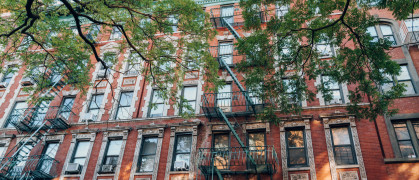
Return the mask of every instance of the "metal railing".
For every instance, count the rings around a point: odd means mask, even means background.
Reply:
[[[21,131],[31,132],[35,130],[47,119],[50,123],[49,125],[54,126],[51,128],[58,129],[65,129],[69,127],[69,121],[76,121],[78,118],[76,114],[72,112],[70,108],[66,106],[51,106],[47,107],[37,107],[33,108],[15,109],[12,111],[8,118],[8,122],[13,125],[17,129]]]
[[[246,146],[248,150],[255,163],[255,165],[250,162],[243,148],[241,147],[215,148],[199,148],[198,153],[198,167],[204,175],[208,175],[210,173],[214,173],[215,169],[222,172],[224,174],[233,173],[239,171],[243,173],[261,173],[272,174],[276,172],[279,165],[279,161],[274,146]]]
[[[238,91],[233,92],[211,93],[204,93],[202,97],[202,108],[207,116],[212,117],[217,117],[216,108],[220,108],[224,113],[241,112],[260,112],[267,103],[266,101],[252,93],[245,91],[244,92]],[[248,95],[252,104],[248,103],[244,94]]]
[[[233,26],[240,26],[244,24],[244,18],[242,15],[242,10],[239,5],[233,5],[235,6],[216,8],[212,8],[210,11],[210,20],[213,24],[215,28],[219,28],[228,26],[222,21],[221,22],[221,18],[225,18],[226,22]],[[260,12],[256,14],[255,17],[256,18],[260,19],[261,22],[265,22],[269,19],[268,14],[265,7],[261,7],[263,8],[258,8]]]
[[[7,173],[3,176],[9,179],[20,179],[24,177],[36,179],[51,179],[57,176],[57,166],[59,162],[53,158],[49,156],[44,154],[45,155],[34,155],[25,157],[21,159],[17,159],[14,161],[18,161],[15,166],[11,167],[12,168],[7,169]]]

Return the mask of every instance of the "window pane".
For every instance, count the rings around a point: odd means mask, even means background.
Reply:
[[[249,133],[249,146],[265,146],[265,133],[261,132],[259,133]],[[250,149],[252,149],[251,147]]]
[[[328,88],[329,89],[340,89],[339,84],[329,76],[322,76],[322,80],[324,84],[324,86]]]
[[[79,164],[83,166],[85,163],[86,158],[84,157],[82,158],[77,158],[73,160],[73,163],[75,163]]]
[[[157,104],[151,108],[150,113],[150,117],[156,117],[163,116],[163,104]]]
[[[387,25],[380,25],[380,30],[381,28],[382,33],[384,36],[389,35],[393,35],[393,30],[392,32],[391,26]]]
[[[131,113],[129,111],[130,108],[128,107],[119,107],[117,111],[117,114],[115,119],[131,119]]]
[[[304,148],[299,148],[297,149],[289,149],[289,164],[291,165],[306,164],[306,156]]]
[[[184,90],[183,95],[186,100],[196,100],[197,88],[198,87],[185,87]]]
[[[419,31],[419,18],[415,18],[412,20],[413,19],[409,19],[405,20],[405,23],[409,32],[412,32],[412,30],[415,31]]]
[[[89,109],[99,109],[101,105],[103,98],[104,95],[103,94],[99,94],[97,95],[93,95],[92,98]]]
[[[278,6],[278,3],[276,6],[276,13],[277,17],[281,17],[285,15],[287,12],[288,14],[288,6],[282,5],[284,6]]]
[[[419,140],[419,122],[412,122],[413,126],[414,129],[416,134],[416,138],[418,138]]]
[[[120,105],[121,106],[129,106],[131,105],[131,101],[133,97],[133,92],[123,92],[122,94],[121,92],[120,103],[119,101]]]
[[[336,145],[346,145],[351,144],[349,135],[348,128],[346,127],[340,127],[338,128],[332,128],[333,144]]]
[[[47,147],[44,154],[47,155],[52,158],[55,158],[55,156],[58,150],[59,144],[60,143],[49,143],[48,142]],[[1,156],[1,152],[0,154]]]
[[[109,143],[107,155],[109,156],[111,155],[115,155],[119,156],[121,149],[122,144],[122,140],[111,140]]]
[[[218,148],[217,149],[221,148],[227,150],[227,149],[229,146],[229,135],[227,134],[215,134],[214,137],[214,148]]]
[[[66,97],[63,102],[62,105],[63,106],[62,110],[65,111],[71,111],[72,108],[74,103],[75,98],[73,97]]]
[[[401,124],[394,124],[396,135],[398,140],[410,140],[410,136],[406,125],[405,123]]]
[[[142,156],[140,164],[141,164],[140,167],[139,171],[142,172],[151,172],[153,171],[153,167],[155,162],[155,156],[153,155],[149,156]]]
[[[158,139],[154,137],[152,138],[145,138],[143,143],[142,152],[143,155],[154,154],[156,154],[157,145]]]
[[[118,163],[119,156],[108,156],[110,157],[106,157],[105,162],[106,165],[117,165]]]
[[[18,102],[15,104],[15,108],[13,109],[23,109],[28,108],[28,104],[25,102]]]
[[[335,158],[336,162],[338,165],[347,164],[355,164],[354,157],[352,153],[352,148],[349,146],[345,146],[341,147],[334,147],[335,153]]]
[[[6,150],[4,146],[0,146],[0,157],[2,157],[4,151]]]
[[[190,154],[177,154],[175,158],[176,161],[174,162],[181,162],[186,163],[187,166],[185,166],[189,168],[190,156]],[[177,167],[174,167],[175,170]]]
[[[176,149],[176,153],[185,153],[190,152],[191,149],[192,137],[191,135],[181,135],[183,136],[178,136],[177,139]]]
[[[415,152],[414,151],[413,146],[411,141],[399,141],[399,145],[402,156],[402,157],[407,158],[416,158]]]
[[[404,92],[405,95],[410,94],[415,94],[415,91],[413,85],[411,81],[402,81],[399,83],[406,85],[405,89],[407,90]]]
[[[303,147],[305,146],[304,141],[303,134],[303,130],[291,130],[293,131],[288,131],[286,132],[288,144],[288,147]]]
[[[154,90],[153,93],[153,103],[163,103],[163,98],[160,97],[159,92],[158,90]]]
[[[90,144],[90,142],[88,141],[81,141],[80,143],[79,141],[77,147],[74,157],[86,157],[87,155]]]
[[[406,65],[402,65],[401,67],[400,65],[401,70],[400,75],[397,76],[397,79],[400,80],[410,80],[411,78],[409,74],[409,72]]]
[[[373,37],[378,36],[374,26],[369,27],[367,29],[367,33],[371,36]]]

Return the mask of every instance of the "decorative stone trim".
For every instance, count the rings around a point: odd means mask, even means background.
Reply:
[[[283,177],[284,180],[288,180],[288,172],[293,171],[299,169],[293,168],[288,168],[288,160],[286,144],[286,134],[285,129],[291,127],[304,127],[307,153],[307,158],[309,166],[310,176],[311,180],[317,180],[315,165],[313,148],[312,143],[311,131],[310,124],[310,119],[312,119],[312,116],[305,116],[301,117],[297,117],[283,118],[279,125],[280,131],[281,156]],[[305,174],[291,174],[290,178],[291,180],[308,179],[308,174],[304,173]]]
[[[290,177],[291,180],[309,180],[309,177],[307,173],[299,173],[297,174],[291,174]]]
[[[149,107],[151,100],[152,93],[155,89],[149,84],[146,88],[147,92],[145,97],[144,98],[145,103],[144,104],[143,108],[141,109],[143,113],[142,117],[145,118],[147,118],[149,111]],[[169,100],[164,100],[163,111],[163,115],[161,116],[167,116],[168,109],[170,109],[170,107]]]
[[[138,131],[137,142],[134,154],[134,158],[132,164],[130,176],[130,180],[133,180],[135,175],[139,175],[150,174],[152,175],[152,180],[156,180],[157,178],[158,169],[161,152],[164,130],[166,127],[166,125],[162,126],[143,126],[145,127],[140,126],[138,127]],[[144,135],[145,136],[157,136],[158,138],[156,153],[153,169],[153,173],[137,173],[137,166],[139,159],[140,152],[142,148],[142,143]]]
[[[342,113],[335,113],[333,114],[324,116],[320,116],[324,124],[324,128],[326,140],[327,149],[328,153],[329,161],[331,172],[332,180],[338,180],[337,169],[341,168],[345,168],[345,166],[339,167],[341,166],[337,166],[334,158],[334,154],[331,137],[332,136],[330,130],[330,125],[341,124],[346,123],[350,124],[350,128],[354,145],[355,153],[357,159],[359,172],[362,180],[366,180],[367,178],[365,167],[363,160],[362,154],[355,122],[355,118],[353,115],[349,115]]]
[[[101,166],[105,155],[105,151],[107,146],[110,139],[111,138],[119,138],[119,136],[123,140],[120,153],[118,158],[117,167],[115,167],[115,171],[113,177],[113,179],[118,179],[121,165],[122,163],[127,138],[130,130],[126,130],[117,132],[111,131],[107,131],[103,132],[103,138],[101,147],[95,169],[95,171],[93,179],[97,179],[98,175],[99,175]],[[112,176],[111,174],[109,175],[105,175],[108,176]]]
[[[3,152],[0,155],[0,157],[4,157],[7,152],[9,146],[11,141],[15,136],[13,135],[9,135],[3,134],[5,135],[1,135],[0,138],[0,145],[5,148]]]
[[[164,179],[169,180],[171,171],[171,167],[173,158],[174,146],[176,134],[180,133],[191,132],[192,134],[191,154],[189,171],[184,171],[179,173],[189,173],[189,175],[188,179],[192,179],[194,178],[195,170],[195,158],[193,157],[196,153],[197,137],[198,133],[197,132],[198,126],[201,122],[196,122],[188,123],[190,122],[187,122],[183,123],[173,124],[171,127],[170,141],[168,153],[165,173],[166,175]]]
[[[46,145],[47,142],[54,141],[58,141],[60,145],[63,141],[65,136],[64,134],[60,135],[52,135],[48,134],[50,135],[43,136],[42,141],[43,139],[42,144],[45,145]]]
[[[340,178],[340,180],[359,180],[358,173],[357,171],[341,171],[343,172],[339,172]]]
[[[70,147],[61,173],[60,180],[62,180],[66,177],[72,177],[76,176],[80,178],[78,179],[84,179],[84,176],[88,166],[89,161],[96,136],[96,132],[93,132],[89,133],[77,134],[73,133],[72,135],[72,139]],[[90,141],[90,145],[86,159],[86,163],[83,167],[82,172],[78,175],[66,175],[65,172],[67,168],[67,166],[71,159],[77,142],[81,140],[88,140]]]

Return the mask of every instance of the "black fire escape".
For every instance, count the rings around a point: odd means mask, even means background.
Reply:
[[[251,174],[255,174],[259,180],[262,174],[267,174],[272,176],[277,170],[279,163],[274,146],[254,146],[250,147],[245,145],[236,131],[237,124],[233,125],[228,118],[234,117],[254,115],[262,111],[266,105],[265,101],[245,90],[239,81],[231,68],[234,68],[233,60],[237,62],[246,58],[246,55],[239,55],[236,50],[229,47],[230,55],[232,59],[229,63],[225,61],[225,56],[221,53],[225,47],[219,46],[210,48],[210,52],[220,65],[220,68],[227,71],[235,85],[238,87],[239,91],[235,92],[203,93],[202,102],[202,108],[207,118],[211,119],[218,119],[224,121],[237,141],[240,147],[231,147],[219,149],[213,148],[199,148],[198,153],[197,166],[201,173],[205,179],[215,179],[223,180],[225,175],[242,174],[246,175]],[[238,6],[225,7],[227,12],[223,12],[223,7],[211,9],[210,13],[212,22],[215,28],[225,28],[234,36],[236,40],[241,40],[241,37],[235,29],[243,25],[243,20]],[[258,15],[262,22],[266,22],[266,12],[261,11]]]
[[[77,117],[67,106],[55,107],[49,106],[43,103],[38,103],[32,107],[21,109],[14,109],[10,114],[7,121],[16,128],[19,134],[23,136],[10,151],[8,151],[0,163],[0,179],[16,179],[20,180],[33,179],[52,179],[57,177],[57,167],[59,162],[55,159],[44,153],[38,148],[33,148],[42,141],[47,134],[57,131],[68,129],[70,125],[67,121]],[[55,98],[66,85],[73,83],[67,76],[50,69],[44,68],[40,68],[38,76],[27,77],[22,80],[22,85],[36,85],[47,84],[46,88],[37,97],[51,100]]]

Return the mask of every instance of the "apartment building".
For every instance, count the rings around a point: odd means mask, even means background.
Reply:
[[[1,179],[58,179],[63,180],[86,179],[174,180],[189,179],[278,179],[302,180],[329,179],[335,180],[363,179],[419,179],[419,51],[416,38],[419,34],[419,13],[403,21],[397,21],[389,11],[372,9],[370,13],[380,19],[380,24],[367,29],[375,39],[386,38],[394,43],[389,55],[400,65],[402,72],[382,89],[388,88],[398,82],[408,85],[405,94],[392,105],[400,111],[392,117],[381,116],[374,122],[359,118],[346,112],[345,107],[350,103],[348,90],[355,89],[353,85],[339,84],[324,76],[305,82],[312,88],[327,81],[333,94],[332,101],[325,101],[319,92],[313,102],[298,102],[303,108],[301,115],[280,115],[282,121],[278,124],[256,120],[254,114],[263,110],[265,102],[247,91],[240,81],[243,76],[237,75],[234,64],[245,59],[245,55],[239,54],[234,46],[236,40],[247,33],[236,27],[243,25],[240,7],[236,1],[198,1],[208,13],[217,33],[216,38],[209,42],[211,55],[220,63],[219,76],[228,83],[216,93],[207,93],[203,91],[207,85],[198,69],[186,73],[183,83],[184,87],[179,93],[194,108],[195,118],[185,119],[179,116],[179,112],[187,110],[173,106],[173,102],[160,98],[158,91],[138,72],[136,67],[146,66],[142,61],[132,64],[124,63],[124,59],[130,55],[130,51],[121,51],[117,47],[123,35],[116,27],[109,33],[101,31],[98,25],[91,25],[91,32],[98,33],[96,45],[101,55],[110,54],[118,59],[118,68],[130,70],[125,73],[109,72],[99,63],[90,71],[91,82],[97,86],[89,88],[87,94],[83,95],[77,90],[60,82],[61,77],[55,77],[53,81],[57,94],[53,100],[34,107],[28,107],[29,94],[21,89],[37,83],[29,77],[24,77],[24,69],[18,69],[16,73],[0,74],[0,156],[2,157],[0,175]],[[337,49],[326,43],[319,43],[316,47],[325,59],[332,57]],[[289,8],[276,6],[260,16],[282,16]],[[16,64],[10,63],[2,65],[6,68],[17,68]],[[102,78],[107,78],[112,85],[120,88],[114,89]],[[338,12],[330,16],[340,16]]]

